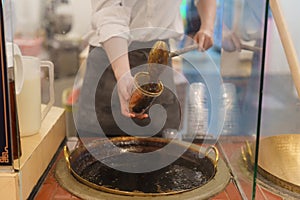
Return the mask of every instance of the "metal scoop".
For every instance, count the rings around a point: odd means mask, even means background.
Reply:
[[[164,65],[164,66],[168,65],[169,59],[176,56],[180,55],[193,50],[198,49],[198,44],[194,44],[192,45],[176,51],[170,52],[169,49],[168,45],[163,41],[157,41],[153,46],[149,54],[148,61],[148,69],[151,79],[152,82],[157,82],[159,74],[164,70],[164,67],[158,66],[160,65]]]
[[[169,56],[170,58],[173,57],[186,53],[190,51],[191,51],[195,50],[199,48],[199,45],[198,44],[194,44],[189,46],[188,46],[182,49],[174,51],[169,53]]]

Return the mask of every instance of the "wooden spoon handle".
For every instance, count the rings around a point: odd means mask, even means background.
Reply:
[[[292,76],[297,92],[299,99],[300,97],[300,73],[299,62],[297,56],[296,51],[293,44],[292,39],[288,30],[287,25],[278,0],[270,0],[270,6],[279,33],[280,39],[282,43]]]

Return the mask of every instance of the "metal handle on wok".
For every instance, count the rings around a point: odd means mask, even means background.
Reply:
[[[64,155],[68,169],[70,170],[71,169],[70,162],[70,152],[66,144],[64,147]]]
[[[217,165],[219,158],[219,153],[218,149],[214,146],[210,146],[206,149],[205,153],[205,157],[206,155],[208,158],[208,154],[212,151],[214,152],[215,156],[215,160],[213,160],[214,168],[218,167],[217,166]]]

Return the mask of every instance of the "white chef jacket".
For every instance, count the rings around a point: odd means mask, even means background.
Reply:
[[[266,1],[258,0],[245,0],[244,3],[242,12],[242,16],[240,22],[239,30],[241,34],[242,39],[247,40],[245,41],[262,39],[262,33],[264,18]]]
[[[175,37],[182,36],[184,32],[182,18],[180,14],[180,8],[181,0],[91,0],[92,10],[92,15],[91,30],[89,33],[89,41],[92,46],[101,46],[101,43],[112,37],[117,36],[122,37],[130,41],[149,41],[157,39],[161,40]],[[154,27],[158,27],[158,29],[153,29]]]

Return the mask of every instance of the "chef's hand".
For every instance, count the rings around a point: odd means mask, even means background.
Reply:
[[[135,118],[143,119],[148,117],[148,115],[146,114],[139,114],[133,113],[129,111],[129,103],[133,90],[133,82],[134,80],[130,73],[131,72],[129,72],[125,74],[124,73],[122,77],[118,78],[117,86],[118,88],[118,92],[121,108],[121,112],[124,116],[128,117]]]
[[[199,49],[197,50],[201,51],[204,51],[208,49],[213,46],[214,41],[213,40],[213,33],[210,31],[208,31],[200,29],[196,34],[195,33],[194,39],[198,44],[199,45]]]
[[[130,113],[129,111],[129,107],[128,107],[132,89],[133,85],[133,77],[130,75],[125,75],[119,79],[117,83],[118,94],[121,108],[121,112],[124,116],[129,117],[134,117],[134,114]]]
[[[199,51],[204,51],[208,49],[212,46],[214,42],[213,40],[214,26],[216,14],[216,8],[217,8],[216,4],[216,0],[197,0],[199,1],[195,1],[198,13],[201,20],[201,26],[199,31],[195,34],[194,39],[198,44],[199,46]]]
[[[231,52],[236,51],[240,52],[241,50],[241,41],[239,37],[233,32],[234,31],[229,30],[225,25],[223,29],[223,33],[222,48],[226,51]]]

